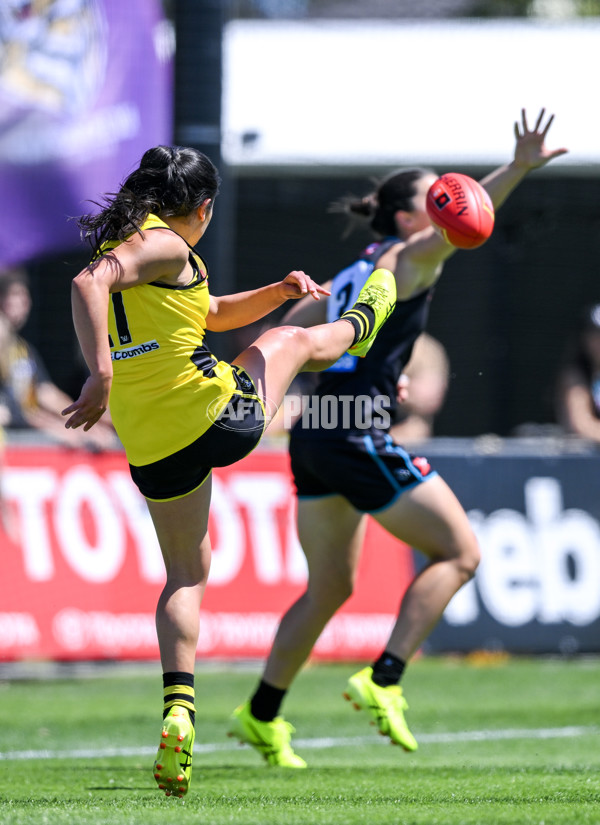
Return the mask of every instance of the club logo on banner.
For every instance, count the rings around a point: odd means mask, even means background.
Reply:
[[[160,0],[49,0],[35,4],[4,0],[0,18],[0,184],[6,204],[10,203],[0,225],[0,266],[22,263],[44,253],[78,246],[78,229],[69,218],[87,211],[100,193],[114,191],[149,146],[171,142],[172,124],[171,110],[173,33],[163,14]]]

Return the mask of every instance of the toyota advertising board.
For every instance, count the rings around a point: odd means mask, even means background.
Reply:
[[[92,454],[47,446],[10,446],[3,488],[13,533],[0,532],[4,586],[0,598],[0,660],[43,658],[66,659],[153,659],[158,657],[153,611],[164,580],[163,563],[145,503],[131,480],[123,453]],[[600,648],[600,503],[597,496],[599,453],[559,455],[510,450],[487,456],[471,449],[436,450],[434,442],[427,454],[461,499],[482,546],[482,561],[475,578],[456,595],[423,649],[432,652],[484,649],[548,653],[597,652]],[[260,448],[237,465],[215,471],[210,530],[214,553],[202,614],[198,657],[230,659],[263,657],[267,653],[281,614],[302,591],[307,571],[295,530],[293,489],[286,450]],[[321,660],[365,659],[379,654],[393,624],[399,600],[422,559],[370,521],[356,591],[323,632],[312,655]]]

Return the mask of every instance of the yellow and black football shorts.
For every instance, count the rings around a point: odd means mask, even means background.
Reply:
[[[239,392],[234,392],[219,416],[201,436],[189,445],[166,457],[150,464],[139,466],[129,465],[132,478],[144,496],[150,500],[161,501],[183,497],[202,485],[214,467],[228,466],[242,459],[256,447],[262,437],[267,422],[264,407],[249,376],[239,367],[233,366]]]

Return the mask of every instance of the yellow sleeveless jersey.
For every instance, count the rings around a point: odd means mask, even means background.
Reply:
[[[209,428],[237,387],[230,364],[217,360],[203,344],[209,307],[209,293],[206,265],[190,246],[190,261],[195,275],[187,286],[170,286],[157,281],[110,294],[108,323],[113,369],[113,380],[110,398],[110,411],[115,428],[131,465],[142,466],[161,459],[189,445]],[[151,213],[141,227],[142,231],[169,226]],[[106,243],[100,252],[114,248],[119,243]]]

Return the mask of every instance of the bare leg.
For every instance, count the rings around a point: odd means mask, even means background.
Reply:
[[[298,502],[298,517],[299,535],[309,566],[309,578],[307,589],[283,616],[263,673],[264,681],[278,688],[287,689],[306,660],[327,622],[352,593],[366,526],[366,518],[358,512],[341,496],[332,497]]]
[[[158,602],[156,617],[157,632],[163,672],[179,671],[193,674],[199,631],[199,611],[209,572],[211,549],[207,530],[211,488],[210,476],[200,488],[185,497],[171,501],[159,502],[147,501],[165,562],[167,580]]]
[[[462,507],[446,483],[440,477],[434,477],[401,495],[387,510],[374,514],[374,518],[393,535],[428,555],[431,562],[412,582],[403,599],[398,618],[386,648],[405,662],[413,655],[437,623],[451,598],[474,573],[479,560],[478,544]],[[367,520],[341,496],[298,502],[298,527],[301,543],[309,564],[309,581],[306,592],[295,602],[282,619],[263,673],[263,680],[278,688],[287,689],[306,659],[325,625],[352,592]]]
[[[269,330],[262,335],[249,347],[232,361],[243,368],[253,380],[259,394],[265,403],[269,418],[274,415],[291,383],[300,371],[317,371],[325,369],[330,366],[351,346],[354,339],[354,329],[348,321],[340,320],[331,323],[319,325],[306,329],[298,327],[280,327]]]
[[[211,547],[207,531],[211,486],[209,478],[202,487],[189,495],[173,501],[147,502],[154,524],[166,566],[167,580],[157,606],[156,620],[163,671],[193,672],[199,629],[199,611],[209,572]],[[355,334],[352,325],[344,320],[307,329],[284,327],[268,331],[234,361],[245,368],[255,382],[259,392],[277,408],[293,378],[301,368],[323,368],[333,363],[352,343]]]
[[[165,563],[167,580],[157,605],[156,622],[163,671],[193,672],[199,629],[199,611],[209,572],[211,548],[207,530],[211,488],[210,477],[200,488],[189,495],[173,501],[147,502],[154,524]],[[269,330],[235,360],[254,380],[260,394],[273,404],[273,413],[281,402],[290,383],[301,368],[327,366],[334,362],[352,343],[355,334],[352,325],[344,320],[307,329],[286,327]]]
[[[386,649],[406,662],[416,651],[438,622],[450,599],[474,574],[480,559],[478,544],[462,506],[448,486],[440,477],[434,477],[404,493],[387,509],[373,516],[388,532],[430,557],[430,563],[412,582],[403,599],[398,617]]]

